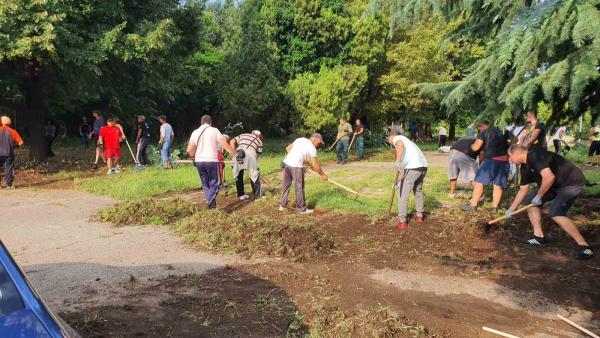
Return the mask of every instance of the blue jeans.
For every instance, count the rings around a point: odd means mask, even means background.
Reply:
[[[338,142],[336,146],[336,150],[337,156],[338,161],[347,162],[348,158],[348,150],[349,142],[347,138],[339,141]]]
[[[161,147],[161,156],[163,163],[169,163],[170,161],[170,146],[171,142],[169,141],[163,141],[163,143]]]
[[[196,162],[195,164],[201,181],[205,198],[208,205],[209,209],[216,209],[216,199],[218,195],[221,185],[219,174],[219,162]]]
[[[356,153],[359,158],[363,158],[364,154],[364,137],[357,137],[356,140]]]

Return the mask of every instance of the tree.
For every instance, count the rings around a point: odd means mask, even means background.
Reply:
[[[340,117],[349,118],[349,108],[363,87],[367,79],[366,66],[349,65],[351,66],[338,66],[331,68],[324,67],[317,73],[306,73],[299,76],[288,84],[288,93],[291,97],[298,115],[291,116],[295,122],[294,129],[300,132],[320,130],[324,127],[334,125]]]
[[[54,1],[38,1],[16,0],[0,2],[0,64],[3,70],[0,74],[3,83],[9,83],[10,91],[2,95],[12,97],[23,95],[25,104],[19,108],[24,115],[29,136],[31,160],[46,161],[44,147],[43,124],[53,110],[65,110],[69,111],[82,104],[93,102],[102,103],[117,111],[125,109],[133,115],[135,111],[157,106],[156,101],[168,102],[178,94],[188,89],[177,85],[185,71],[186,61],[196,47],[201,27],[199,16],[203,6],[192,1],[183,6],[176,0],[119,1],[90,3],[82,0]]]

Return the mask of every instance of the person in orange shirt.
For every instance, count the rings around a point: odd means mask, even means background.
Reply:
[[[5,178],[6,188],[13,189],[14,167],[15,156],[14,151],[14,145],[23,146],[23,141],[18,132],[10,127],[11,123],[11,119],[6,116],[1,116],[0,119],[1,124],[0,127],[0,166],[4,166],[5,170]]]

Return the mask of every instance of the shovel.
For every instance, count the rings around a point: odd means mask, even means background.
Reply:
[[[508,218],[510,218],[509,217],[503,216],[492,220],[488,222],[485,226],[485,230],[486,234],[490,230],[492,225],[497,223]],[[533,204],[530,204],[526,206],[516,210],[512,213],[510,217],[511,217],[515,215],[523,212],[534,206]]]

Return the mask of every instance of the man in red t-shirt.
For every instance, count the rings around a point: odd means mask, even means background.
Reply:
[[[109,118],[107,121],[107,126],[101,128],[98,141],[99,146],[104,149],[104,154],[107,161],[108,170],[107,174],[110,175],[118,172],[116,165],[120,159],[121,155],[120,143],[124,138],[123,134],[120,128],[116,126],[116,122],[114,118]]]

